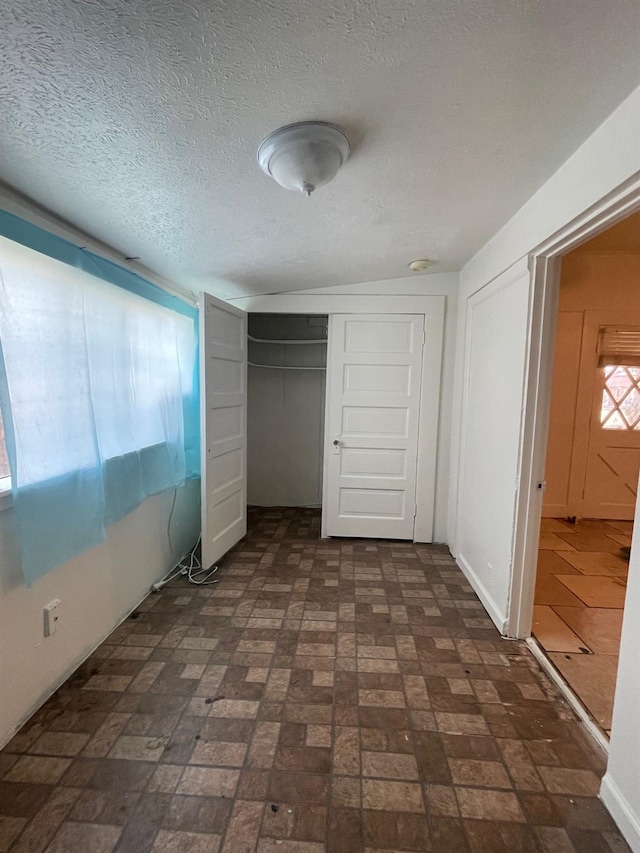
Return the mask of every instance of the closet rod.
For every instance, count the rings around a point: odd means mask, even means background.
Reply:
[[[326,344],[328,339],[314,339],[316,340],[308,339],[301,340],[283,339],[261,339],[248,335],[249,340],[256,343],[273,344],[293,344],[297,345]]]
[[[259,364],[248,361],[248,365],[254,367],[269,369],[284,370],[320,370],[325,371],[327,367],[303,366],[291,366],[277,365]]]

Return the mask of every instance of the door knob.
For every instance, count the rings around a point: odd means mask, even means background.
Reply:
[[[336,439],[333,441],[333,445],[337,447],[338,445],[339,447],[339,441],[340,440]]]

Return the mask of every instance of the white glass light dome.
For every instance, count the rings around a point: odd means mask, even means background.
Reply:
[[[350,148],[349,140],[339,128],[322,122],[301,122],[283,127],[268,135],[259,146],[257,156],[261,169],[284,188],[302,192],[309,195],[316,189],[332,180],[341,166],[349,156]]]

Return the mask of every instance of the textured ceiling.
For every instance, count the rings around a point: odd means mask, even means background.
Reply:
[[[313,0],[0,0],[0,178],[61,217],[178,283],[230,296],[399,277],[415,257],[435,257],[433,272],[459,269],[640,82],[640,2],[631,0]],[[351,137],[354,154],[333,182],[308,199],[282,190],[259,171],[254,154],[262,137],[280,125],[307,118],[338,122]]]

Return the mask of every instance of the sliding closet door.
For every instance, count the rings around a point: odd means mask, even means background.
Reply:
[[[325,527],[327,536],[369,537],[413,539],[416,508],[416,481],[425,319],[423,315],[352,315],[331,315],[329,340],[328,429],[326,439],[327,491],[325,495]]]
[[[245,312],[206,293],[200,293],[200,351],[201,427],[202,561],[204,567],[211,566],[245,535],[247,527],[246,513],[247,379],[247,325]]]

